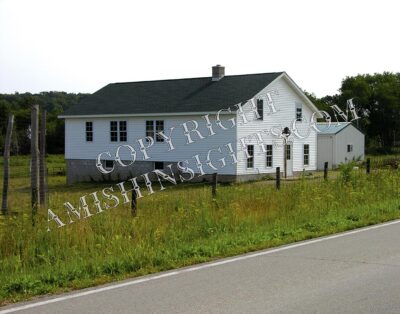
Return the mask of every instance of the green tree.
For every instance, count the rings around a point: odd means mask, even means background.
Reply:
[[[27,134],[27,130],[30,124],[30,109],[32,104],[38,104],[48,112],[47,119],[47,143],[48,153],[64,153],[64,120],[58,119],[58,115],[62,114],[65,110],[78,103],[80,99],[87,95],[61,92],[44,92],[37,94],[26,93],[22,94],[17,93],[13,94],[0,94],[0,147],[3,147],[5,130],[6,130],[7,120],[9,113],[15,114],[15,132],[13,132],[12,154],[28,154],[30,151],[30,143]]]
[[[348,98],[354,98],[354,102],[359,109],[363,112],[369,113],[361,118],[360,121],[362,127],[368,136],[369,141],[375,140],[382,147],[394,146],[399,139],[400,131],[400,73],[396,73],[384,72],[386,73],[372,75],[368,74],[364,75],[358,75],[354,77],[347,77],[342,81],[342,85],[340,89],[339,101],[343,106]]]

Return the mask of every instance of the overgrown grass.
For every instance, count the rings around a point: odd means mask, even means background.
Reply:
[[[23,177],[30,177],[30,160],[28,156],[20,155],[22,156],[13,156],[10,160],[10,165],[12,169],[10,177],[14,178]],[[52,175],[61,170],[61,172],[65,173],[65,160],[63,155],[48,155],[46,158],[46,168],[48,169],[49,175]],[[0,165],[1,169],[0,178],[4,177],[3,176],[3,157],[0,157]]]
[[[117,279],[141,275],[250,251],[275,246],[394,219],[400,218],[400,170],[381,170],[373,171],[368,177],[361,171],[346,171],[334,179],[328,181],[303,179],[296,182],[283,183],[280,191],[276,191],[274,185],[267,181],[219,186],[216,199],[212,199],[210,187],[206,185],[192,185],[168,186],[166,190],[138,200],[138,216],[132,219],[129,208],[123,205],[58,229],[53,223],[51,232],[47,232],[47,215],[42,209],[36,228],[31,227],[29,178],[15,178],[11,180],[10,207],[17,215],[0,218],[0,304],[12,302],[38,295],[85,287]],[[63,210],[62,205],[67,200],[77,205],[80,196],[110,185],[100,184],[81,184],[69,187],[64,184],[65,177],[49,177],[50,208],[61,214]]]
[[[371,167],[375,169],[378,168],[396,169],[400,167],[400,155],[398,154],[390,154],[388,155],[372,156],[368,156],[371,160]]]

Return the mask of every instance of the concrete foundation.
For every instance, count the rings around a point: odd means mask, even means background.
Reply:
[[[124,181],[130,178],[137,177],[137,181],[140,182],[144,181],[142,174],[149,173],[149,178],[153,181],[157,180],[157,176],[152,172],[154,169],[154,162],[150,161],[137,161],[132,165],[127,167],[123,167],[114,162],[114,170],[108,174],[104,174],[99,171],[94,160],[72,159],[66,159],[66,170],[67,184],[73,184],[79,182],[92,182],[113,181],[117,182]],[[218,182],[237,182],[237,175],[218,175]],[[189,182],[208,182],[212,181],[212,175],[199,176],[197,173],[194,178]],[[176,163],[168,162],[167,164],[173,164],[172,168],[176,179],[178,182],[180,173],[176,166]],[[168,175],[171,171],[166,167],[165,171]],[[184,178],[188,178],[189,174],[182,174]],[[122,163],[129,164],[129,160]]]
[[[67,184],[73,184],[79,182],[95,182],[110,181],[119,182],[124,181],[130,178],[136,177],[138,182],[144,182],[143,174],[148,173],[150,180],[155,181],[157,180],[157,176],[152,172],[154,169],[154,162],[150,161],[136,161],[133,165],[126,167],[121,167],[118,163],[114,163],[114,170],[108,174],[102,174],[96,166],[96,162],[94,160],[72,159],[67,159],[66,162]],[[265,174],[267,173],[262,173],[258,174],[234,175],[218,174],[218,182],[224,183],[235,182],[243,182],[255,180],[260,180],[268,176],[275,177],[275,173]],[[199,176],[199,174],[195,174],[195,177],[189,181],[193,183],[200,182],[211,182],[213,176],[210,174]],[[180,182],[179,177],[180,173],[176,166],[175,162],[172,167],[176,180]],[[304,172],[294,172],[294,176],[300,175]],[[168,168],[164,169],[166,174],[170,173]],[[182,174],[184,178],[188,178],[189,174]],[[122,161],[126,164],[129,164],[129,161]],[[171,164],[171,162],[167,162],[166,164]]]
[[[118,163],[114,162],[114,169],[111,173],[107,174],[102,174],[96,166],[96,160],[71,159],[67,159],[66,164],[67,184],[72,184],[78,182],[86,182],[117,181],[123,181],[129,178],[142,175],[143,174],[154,170],[154,163],[145,161],[136,161],[132,166],[124,167],[120,166]],[[129,161],[123,161],[127,164],[129,164]]]

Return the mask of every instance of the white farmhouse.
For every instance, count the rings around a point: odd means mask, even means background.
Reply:
[[[341,122],[339,123],[333,123],[329,126],[320,122],[317,125],[319,131],[317,144],[318,148],[318,170],[324,169],[325,162],[328,162],[328,166],[330,169],[335,168],[341,164],[349,162],[353,160],[364,160],[365,144],[365,135],[349,122]]]
[[[275,174],[277,166],[283,173],[286,146],[287,172],[289,176],[297,172],[317,170],[317,133],[310,123],[318,110],[285,72],[224,76],[225,68],[219,65],[212,68],[212,77],[119,83],[109,84],[83,100],[59,117],[65,119],[65,156],[67,164],[67,183],[104,179],[123,180],[136,176],[149,175],[155,169],[171,174],[171,170],[183,180],[202,180],[217,172],[221,181],[240,181],[259,178],[268,174]],[[286,127],[291,133],[288,138],[282,134]]]

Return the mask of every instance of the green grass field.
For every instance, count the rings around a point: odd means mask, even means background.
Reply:
[[[390,220],[400,218],[400,171],[391,169],[374,170],[368,177],[362,168],[356,171],[347,168],[330,180],[315,179],[311,180],[304,178],[294,182],[282,182],[281,190],[277,191],[272,181],[265,181],[219,186],[216,199],[211,198],[210,186],[203,184],[168,186],[166,190],[138,200],[138,213],[136,217],[131,216],[129,206],[122,205],[58,229],[53,222],[51,231],[47,232],[47,213],[45,209],[40,210],[36,227],[31,226],[29,177],[20,176],[12,177],[9,198],[10,210],[16,213],[8,216],[0,216],[0,304],[13,302],[34,296],[86,287],[118,279],[142,275],[251,251],[280,245]],[[111,185],[106,183],[66,185],[64,176],[49,176],[49,207],[59,214],[63,211],[63,203],[69,201],[77,205],[79,197]],[[12,171],[19,172],[28,171],[28,157],[12,157]],[[63,167],[64,163],[62,156],[49,156],[48,166]]]

